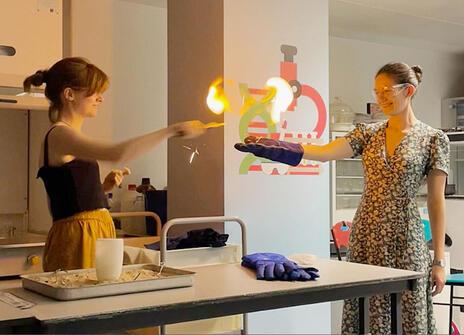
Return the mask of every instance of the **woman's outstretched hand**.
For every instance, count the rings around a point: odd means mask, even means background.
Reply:
[[[188,121],[174,124],[169,127],[172,132],[174,135],[172,136],[176,136],[188,139],[194,138],[204,134],[206,130],[205,124],[200,121],[196,120],[191,120],[193,121]]]
[[[131,172],[129,168],[125,167],[122,169],[117,169],[113,170],[106,176],[104,181],[102,185],[105,192],[108,192],[117,186],[120,186],[123,180],[124,176],[129,175]]]

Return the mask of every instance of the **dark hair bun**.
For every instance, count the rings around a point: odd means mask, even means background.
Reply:
[[[38,87],[47,82],[47,78],[48,72],[47,70],[39,70],[34,74],[26,78],[23,83],[23,86],[26,92],[29,92],[32,86]]]
[[[31,84],[35,86],[41,86],[42,84],[46,82],[46,77],[47,71],[45,70],[39,70],[32,76],[31,80]]]
[[[418,81],[418,83],[421,83],[423,74],[422,68],[418,65],[415,65],[410,68],[414,71],[414,72]]]

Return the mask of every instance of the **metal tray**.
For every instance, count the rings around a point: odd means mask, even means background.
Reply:
[[[123,294],[159,290],[192,286],[194,272],[163,266],[161,274],[163,277],[151,279],[144,279],[134,278],[135,280],[120,282],[99,282],[95,280],[85,285],[78,287],[62,287],[42,282],[44,278],[63,275],[88,275],[95,277],[95,269],[82,269],[56,273],[56,272],[37,273],[28,275],[22,275],[22,285],[24,288],[58,300],[73,300]],[[139,270],[150,270],[159,274],[161,267],[154,264],[137,264],[131,265],[123,266],[123,271]]]

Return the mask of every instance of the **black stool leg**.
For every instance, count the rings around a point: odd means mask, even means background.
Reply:
[[[452,329],[452,323],[453,305],[453,295],[454,285],[450,285],[450,299],[449,304],[450,302],[449,313],[449,335],[451,335],[453,330]]]
[[[368,333],[368,304],[368,298],[366,297],[361,297],[359,298],[358,299],[359,319],[359,334],[364,334]]]

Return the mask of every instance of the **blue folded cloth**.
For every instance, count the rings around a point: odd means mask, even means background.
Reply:
[[[217,232],[211,228],[206,228],[204,229],[192,230],[183,235],[176,237],[167,239],[167,250],[178,249],[194,248],[203,247],[221,247],[225,246],[229,236],[228,234],[221,234]],[[146,248],[154,250],[160,250],[159,242],[154,243],[145,245]]]
[[[298,267],[297,264],[289,260],[285,256],[275,253],[254,253],[242,257],[242,266],[249,268],[254,269],[258,280],[270,280],[293,281],[303,281],[314,280],[319,277],[318,271],[319,270],[313,267],[305,268]]]

